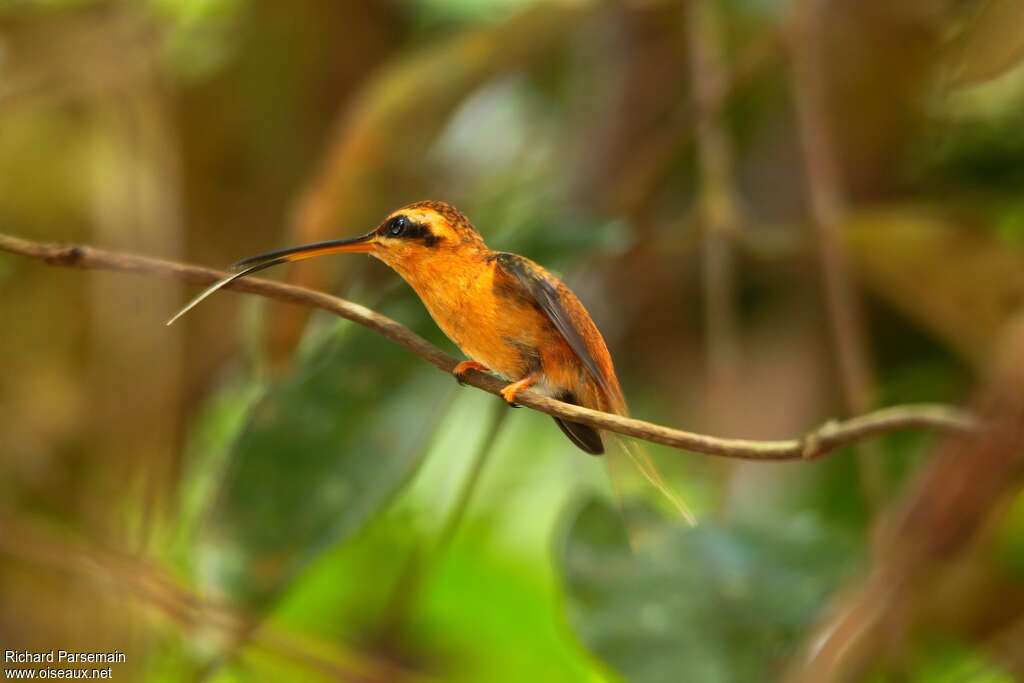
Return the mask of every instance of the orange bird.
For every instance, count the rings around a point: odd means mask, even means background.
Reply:
[[[529,388],[561,401],[625,416],[626,406],[606,343],[582,303],[563,282],[536,263],[519,255],[490,250],[468,219],[454,207],[438,200],[413,203],[390,214],[375,230],[355,238],[326,241],[257,255],[234,264],[243,269],[203,292],[171,320],[168,325],[218,289],[236,279],[271,266],[335,253],[368,253],[392,267],[414,289],[439,327],[469,357],[453,369],[459,381],[469,369],[496,373],[511,381],[500,393],[513,406],[519,391]],[[592,427],[554,417],[557,424],[573,444],[589,454],[600,455],[606,450],[600,432]],[[666,489],[651,462],[630,452],[645,477],[682,509],[681,503]]]

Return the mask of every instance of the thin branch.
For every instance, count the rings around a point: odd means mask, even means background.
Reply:
[[[465,518],[486,466],[495,450],[495,445],[507,419],[508,411],[502,410],[492,414],[485,432],[473,455],[468,472],[461,483],[454,501],[437,536],[435,544],[435,552],[444,551],[450,544]]]
[[[409,613],[420,597],[426,581],[430,576],[431,569],[448,548],[463,522],[484,470],[492,455],[496,441],[501,433],[509,412],[496,403],[489,418],[489,423],[481,440],[474,451],[468,472],[460,484],[454,501],[433,541],[415,547],[407,560],[393,590],[383,617],[380,621],[382,634],[400,635],[399,629],[406,623]]]
[[[552,416],[687,451],[724,457],[760,461],[776,461],[810,459],[823,456],[842,447],[874,435],[909,428],[928,428],[957,433],[969,433],[979,426],[971,415],[951,407],[938,405],[908,405],[891,407],[845,421],[832,421],[799,439],[768,441],[721,438],[679,430],[635,419],[564,403],[531,391],[517,393],[517,403]],[[42,261],[50,265],[148,274],[174,278],[198,285],[208,285],[228,275],[218,270],[135,255],[108,251],[85,246],[42,243],[0,234],[0,250]],[[228,288],[273,299],[322,309],[368,328],[397,343],[446,373],[453,370],[458,361],[399,323],[368,308],[324,293],[256,278],[243,278],[230,284]],[[508,383],[497,377],[471,371],[465,379],[467,384],[496,395]]]
[[[833,137],[826,109],[825,88],[821,72],[820,21],[818,3],[813,0],[797,0],[792,21],[791,44],[795,99],[811,219],[818,236],[817,243],[831,330],[836,350],[844,399],[849,410],[861,413],[870,403],[874,385],[868,367],[857,299],[850,283],[848,264],[840,244],[840,224],[845,213],[845,202]]]
[[[872,406],[876,382],[867,348],[858,297],[850,279],[848,263],[840,242],[840,224],[846,211],[843,184],[827,107],[827,84],[823,75],[821,3],[816,0],[794,0],[789,34],[793,87],[810,213],[817,236],[818,257],[831,336],[837,364],[843,404],[847,414],[861,414]],[[881,498],[883,483],[877,460],[871,451],[863,451],[859,460],[864,487],[871,502],[877,504]]]
[[[652,198],[684,149],[693,141],[696,103],[688,96],[678,106],[664,126],[649,131],[624,163],[617,189],[605,200],[613,213],[633,214],[652,202]],[[756,40],[737,56],[728,81],[723,84],[722,100],[735,95],[774,67],[781,60],[783,43],[780,34],[772,33]]]
[[[739,373],[738,323],[734,303],[736,284],[732,239],[738,228],[738,212],[733,180],[733,151],[722,117],[729,76],[722,52],[718,18],[711,0],[691,0],[686,4],[693,102],[695,111],[697,147],[700,171],[700,210],[703,226],[705,311],[707,331],[708,384],[713,397],[727,397],[736,384]]]

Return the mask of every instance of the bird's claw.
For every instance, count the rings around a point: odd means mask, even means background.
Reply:
[[[452,373],[460,386],[464,385],[467,372],[471,370],[476,370],[482,372],[489,372],[489,368],[478,362],[469,360],[471,361],[463,361],[459,363],[453,368]]]
[[[519,388],[514,385],[509,385],[501,390],[501,396],[511,408],[519,408],[522,406],[515,402],[516,394]]]
[[[528,388],[533,385],[535,380],[529,377],[508,385],[499,391],[502,397],[512,408],[517,408],[522,407],[516,401],[517,394],[521,390]]]

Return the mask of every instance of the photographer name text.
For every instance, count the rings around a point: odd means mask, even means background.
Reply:
[[[126,662],[126,654],[118,650],[102,652],[88,652],[61,650],[35,651],[24,650],[5,650],[4,663],[34,664],[53,663],[76,664],[113,664]]]

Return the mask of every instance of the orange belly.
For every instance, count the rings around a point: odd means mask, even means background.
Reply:
[[[566,345],[546,317],[533,308],[519,304],[510,304],[495,297],[488,289],[486,283],[474,283],[474,289],[484,290],[449,301],[424,297],[424,302],[437,324],[467,357],[476,360],[512,380],[520,379],[533,371],[544,370],[540,366],[544,350],[554,345]]]
[[[533,372],[554,370],[550,366],[559,358],[573,357],[570,349],[546,316],[527,300],[514,300],[494,294],[494,264],[482,264],[478,268],[439,272],[430,277],[419,277],[410,282],[437,324],[467,357],[480,362],[511,380],[518,380]]]

